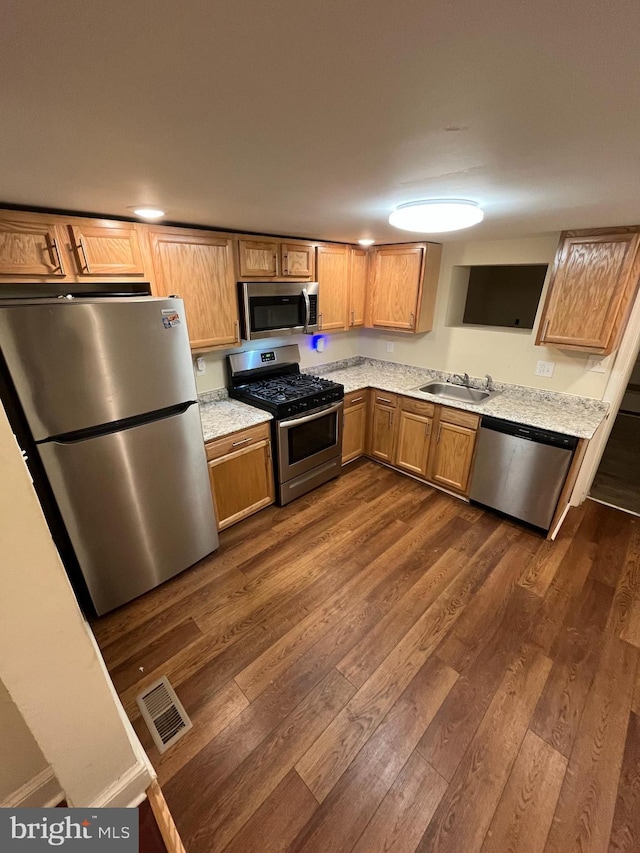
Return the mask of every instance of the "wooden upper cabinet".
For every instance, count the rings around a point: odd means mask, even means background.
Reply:
[[[239,273],[241,278],[258,276],[268,278],[277,276],[279,271],[278,263],[279,253],[279,246],[278,241],[255,240],[240,238],[238,242]]]
[[[239,322],[233,259],[233,241],[231,236],[187,229],[149,228],[150,249],[155,275],[155,293],[160,296],[177,295],[184,300],[187,324],[192,349],[205,349],[220,346],[233,346],[239,344]]]
[[[367,284],[368,253],[365,249],[350,247],[349,289],[348,320],[348,327],[364,326],[365,321],[366,290]]]
[[[75,273],[82,276],[144,276],[144,269],[136,226],[132,223],[99,220],[90,222],[81,222],[67,225],[70,247],[76,266]]]
[[[347,327],[348,295],[349,289],[349,254],[348,247],[343,245],[323,245],[317,247],[317,278],[319,286],[319,327],[321,331],[344,331]]]
[[[442,248],[439,244],[425,243],[414,243],[378,247],[373,250],[371,271],[372,279],[367,326],[399,331],[416,332],[430,331],[432,327]]]
[[[607,354],[611,353],[618,345],[636,293],[640,275],[639,228],[623,229],[600,229],[594,232],[576,231],[562,233],[538,330],[536,344]]]
[[[314,266],[315,245],[311,243],[283,242],[280,246],[281,268],[281,275],[286,277],[313,278],[315,273]]]
[[[9,277],[64,278],[69,274],[69,258],[65,254],[62,240],[54,219],[49,219],[43,215],[6,212],[0,213],[0,275]]]

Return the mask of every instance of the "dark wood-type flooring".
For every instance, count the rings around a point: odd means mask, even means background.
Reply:
[[[617,416],[590,492],[594,498],[640,515],[640,415],[620,411]]]
[[[590,501],[571,511],[556,543],[368,461],[356,463],[339,479],[284,508],[272,507],[222,533],[220,552],[153,592],[95,623],[94,629],[120,696],[153,762],[188,853],[291,851],[475,853],[640,851],[640,519]],[[193,729],[160,758],[137,712],[134,697],[144,686],[166,673],[195,724]]]

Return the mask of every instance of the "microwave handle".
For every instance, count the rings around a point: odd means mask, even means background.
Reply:
[[[308,292],[306,288],[302,288],[302,293],[305,303],[305,314],[304,333],[308,333],[308,329],[310,321],[310,315],[311,311],[310,300]]]
[[[317,410],[310,414],[296,417],[290,419],[279,421],[277,425],[279,429],[288,429],[317,419],[324,416],[338,412],[343,405],[343,401],[341,400],[335,404],[326,406],[321,409]]]

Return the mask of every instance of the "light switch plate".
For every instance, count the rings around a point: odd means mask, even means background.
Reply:
[[[535,372],[535,375],[546,377],[552,377],[554,372],[555,362],[537,361]]]
[[[196,373],[199,375],[206,373],[206,362],[203,357],[199,357],[195,359],[196,369]]]
[[[391,354],[394,350],[394,342],[390,341],[386,341],[386,352]]]

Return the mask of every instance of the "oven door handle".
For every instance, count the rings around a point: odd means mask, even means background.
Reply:
[[[337,413],[343,405],[343,401],[342,400],[337,403],[325,406],[320,409],[316,410],[311,414],[304,415],[278,422],[278,429],[288,429],[317,419],[328,414]]]
[[[306,288],[302,288],[302,294],[304,299],[305,305],[305,320],[303,332],[308,334],[308,329],[310,321],[310,315],[311,311],[310,300],[308,292]]]

